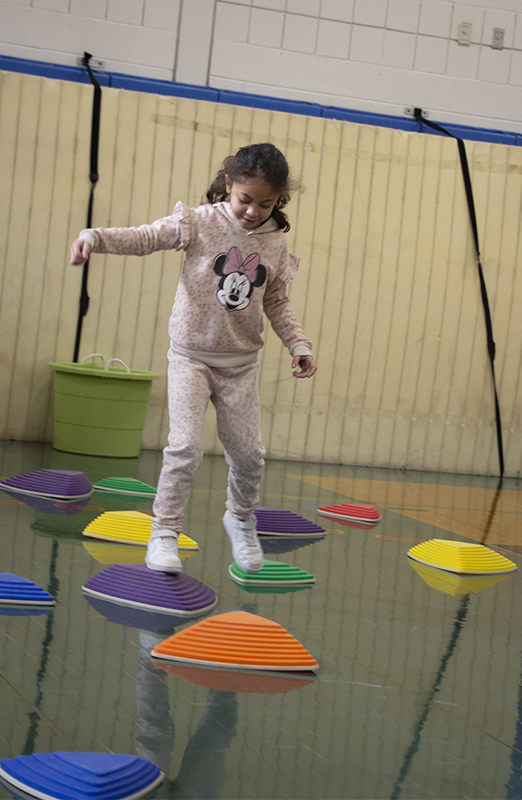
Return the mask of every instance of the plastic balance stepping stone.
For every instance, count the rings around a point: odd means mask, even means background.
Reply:
[[[315,583],[315,577],[297,567],[281,562],[270,561],[264,560],[262,569],[255,573],[249,573],[244,570],[234,561],[229,567],[228,571],[231,578],[234,582],[241,584],[246,584],[254,586],[291,586]]]
[[[310,685],[316,680],[315,676],[310,674],[305,677],[301,674],[293,673],[267,673],[260,671],[252,671],[242,672],[237,670],[209,668],[172,662],[158,662],[154,664],[166,672],[196,685],[209,689],[248,694],[277,694],[284,693]]]
[[[0,763],[0,776],[6,783],[10,784],[32,796],[46,800],[131,800],[141,798],[162,782],[164,776],[158,767],[147,759],[135,756],[106,753],[54,752],[4,759]]]
[[[257,525],[257,532],[259,535],[280,536],[315,537],[326,534],[325,529],[292,512],[281,509],[260,506],[255,509],[255,513]]]
[[[383,519],[377,508],[371,505],[357,504],[344,504],[335,504],[319,508],[317,512],[320,516],[326,517],[340,524],[344,524],[350,527],[356,527],[367,528],[376,524]]]
[[[507,574],[517,570],[517,565],[513,562],[482,544],[438,539],[433,539],[415,546],[408,551],[408,556],[412,559],[426,565],[450,572],[474,575],[490,575]]]
[[[152,518],[148,515],[141,512],[130,511],[111,511],[102,513],[87,526],[83,532],[84,536],[110,541],[136,545],[147,545],[152,531]],[[196,550],[200,547],[194,540],[184,534],[180,534],[178,540],[178,549]]]
[[[0,603],[4,604],[19,605],[50,606],[55,605],[55,599],[45,590],[30,580],[10,573],[0,573]]]
[[[216,593],[209,587],[185,573],[172,574],[150,570],[143,564],[116,564],[111,566],[89,579],[82,588],[83,592],[100,598],[152,611],[160,611],[184,617],[196,616],[209,611],[217,604]]]
[[[415,571],[429,586],[442,592],[453,596],[473,593],[477,593],[490,586],[495,585],[511,578],[513,573],[493,575],[465,575],[446,571],[410,560],[410,564]]]
[[[86,499],[92,495],[94,490],[90,481],[83,472],[64,470],[42,469],[0,481],[0,488],[29,495],[35,495],[66,500],[80,499]]]
[[[94,484],[94,490],[109,493],[116,493],[120,495],[126,495],[142,497],[153,499],[157,492],[156,488],[134,478],[122,477],[124,478],[111,477],[100,480]]]
[[[92,557],[96,559],[99,563],[106,565],[121,564],[144,564],[145,555],[142,549],[133,545],[126,545],[119,543],[112,544],[94,540],[83,541],[83,546]],[[197,551],[185,550],[179,550],[179,556],[180,560],[184,561],[194,556]]]
[[[247,669],[277,671],[315,671],[319,665],[306,649],[278,623],[244,611],[233,611],[203,620],[175,634],[153,648],[152,655],[157,658],[203,665]]]

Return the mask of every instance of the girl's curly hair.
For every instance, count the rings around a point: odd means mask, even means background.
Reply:
[[[282,210],[290,200],[290,193],[296,186],[290,175],[287,161],[283,154],[273,145],[269,143],[259,143],[240,148],[235,155],[228,156],[224,161],[222,166],[206,194],[209,203],[223,202],[230,198],[226,188],[226,177],[231,185],[235,181],[256,178],[264,180],[279,194],[271,215],[279,227],[285,232],[290,231],[290,224],[286,215]]]

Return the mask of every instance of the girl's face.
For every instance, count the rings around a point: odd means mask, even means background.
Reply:
[[[233,214],[244,229],[253,230],[262,225],[270,216],[280,194],[265,181],[259,178],[247,178],[231,183],[226,175],[226,188],[230,196],[230,204]]]

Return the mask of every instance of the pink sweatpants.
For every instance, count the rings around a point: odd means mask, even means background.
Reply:
[[[214,368],[169,350],[168,386],[170,429],[167,446],[164,450],[163,463],[153,508],[152,538],[181,533],[185,508],[187,504],[195,473],[201,463],[204,453],[204,420],[209,401],[216,407],[218,438],[223,445],[229,470],[226,507],[236,517],[244,519],[252,513],[259,502],[258,491],[262,473],[265,451],[261,443],[260,424],[260,405],[257,381],[258,361],[240,367]]]

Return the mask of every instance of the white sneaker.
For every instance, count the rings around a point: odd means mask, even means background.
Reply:
[[[256,531],[256,519],[254,514],[243,521],[236,518],[227,510],[224,515],[223,519],[223,523],[231,542],[233,555],[234,559],[240,568],[247,572],[255,573],[261,570],[263,566],[264,556]]]
[[[145,561],[147,567],[152,570],[171,573],[178,573],[184,571],[178,553],[178,548],[177,537],[169,536],[161,536],[163,537],[151,538],[147,546]]]

